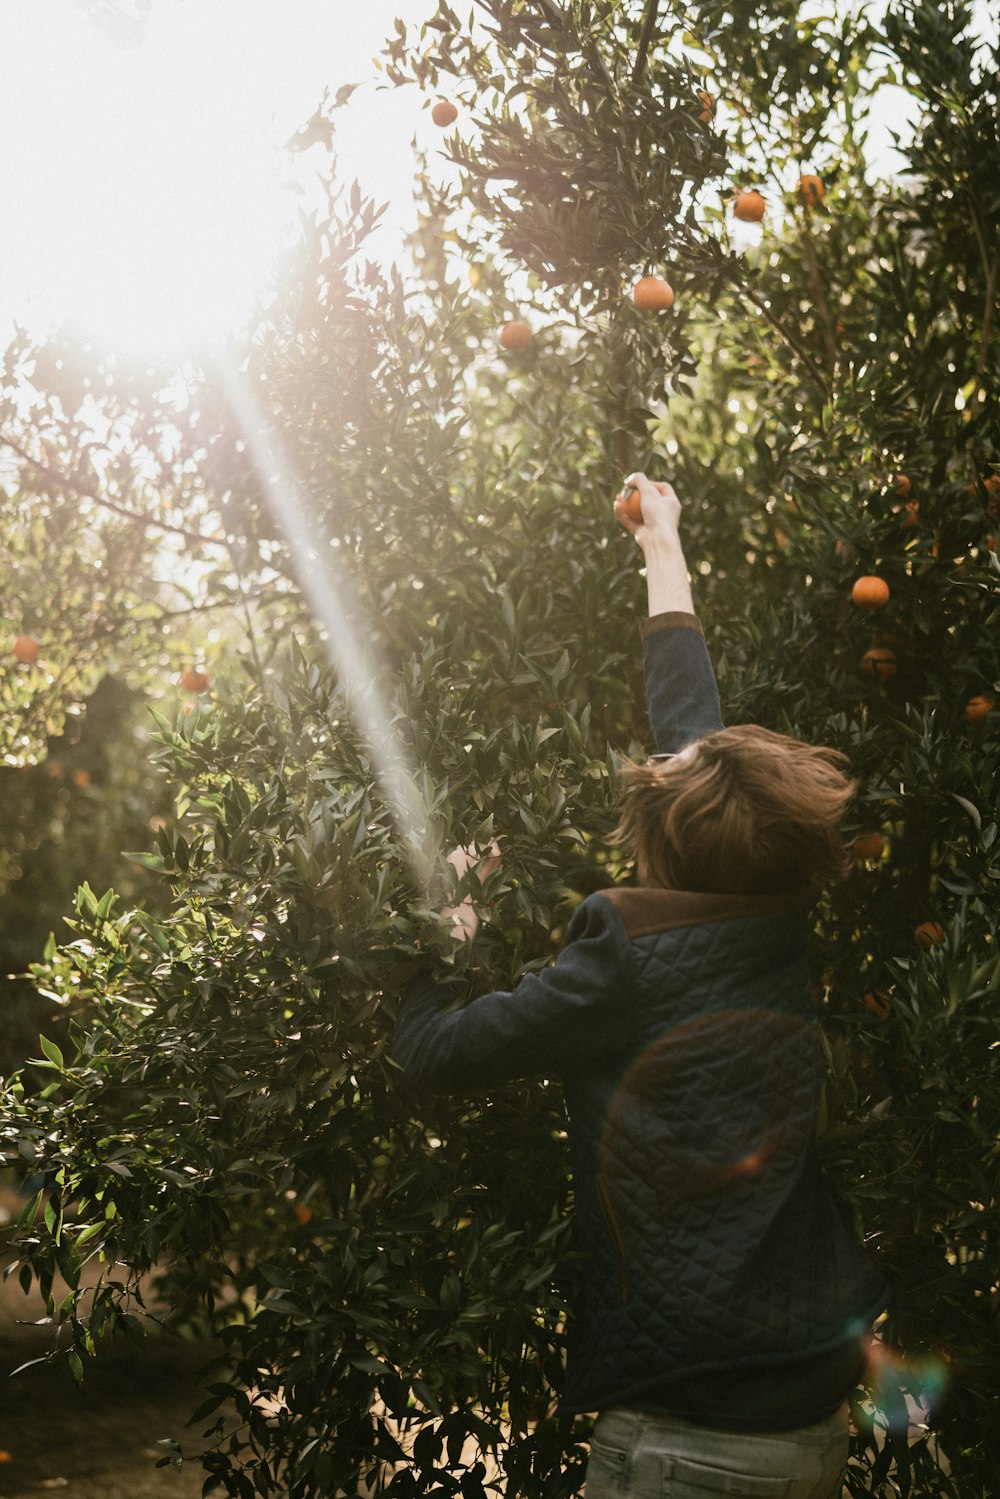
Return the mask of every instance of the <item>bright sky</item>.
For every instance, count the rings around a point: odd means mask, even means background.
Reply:
[[[442,139],[416,90],[381,88],[373,62],[397,15],[416,26],[435,10],[433,0],[34,0],[4,0],[0,84],[0,200],[6,208],[0,242],[0,349],[17,317],[36,333],[56,318],[76,319],[91,335],[101,330],[116,346],[171,349],[173,338],[189,352],[193,329],[211,335],[231,327],[249,307],[282,243],[295,236],[296,198],[287,184],[286,140],[317,107],[325,89],[362,82],[339,121],[340,172],[392,207],[375,252],[391,257],[412,220],[413,139],[431,151]],[[886,90],[873,121],[869,146],[880,171],[897,167],[887,128],[905,129],[900,106],[911,102],[898,90]],[[995,30],[987,0],[975,0],[980,27]]]
[[[435,9],[431,0],[203,0],[5,0],[0,65],[0,200],[7,208],[0,244],[0,347],[17,317],[35,331],[62,314],[104,327],[118,340],[186,338],[192,321],[212,332],[228,326],[266,278],[267,266],[296,226],[296,197],[288,187],[284,143],[316,108],[326,88],[363,81],[342,118],[340,150],[343,174],[394,207],[382,238],[382,253],[391,253],[412,217],[413,137],[430,148],[441,138],[415,89],[381,89],[373,61],[398,14],[417,25]]]

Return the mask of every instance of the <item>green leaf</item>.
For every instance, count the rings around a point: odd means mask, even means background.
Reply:
[[[40,1033],[39,1038],[39,1044],[44,1054],[53,1065],[60,1071],[64,1070],[64,1060],[62,1052],[56,1044]]]
[[[981,829],[981,815],[977,807],[965,798],[956,793],[952,793],[953,798],[969,815],[977,829]]]

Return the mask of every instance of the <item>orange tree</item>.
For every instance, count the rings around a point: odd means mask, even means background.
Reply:
[[[452,174],[424,184],[426,214],[407,281],[359,263],[361,199],[336,203],[224,378],[207,376],[195,404],[218,439],[191,451],[246,568],[281,592],[285,629],[253,627],[230,693],[158,727],[159,753],[178,800],[146,863],[165,885],[164,915],[80,891],[77,940],[49,953],[36,975],[57,1003],[79,995],[71,1049],[46,1052],[6,1093],[5,1139],[46,1181],[20,1225],[21,1277],[41,1281],[78,1373],[104,1332],[133,1325],[136,1278],[155,1265],[169,1312],[219,1331],[226,1349],[196,1428],[209,1481],[229,1493],[481,1492],[498,1471],[510,1494],[571,1494],[583,1481],[588,1422],[558,1415],[565,1322],[574,1278],[559,1086],[542,1081],[412,1109],[398,1093],[386,1051],[400,985],[419,950],[467,997],[547,961],[579,895],[626,875],[604,843],[613,812],[613,755],[644,742],[635,624],[642,598],[631,543],[611,525],[609,496],[630,466],[671,478],[685,501],[685,532],[728,721],[750,720],[847,750],[862,784],[850,829],[858,868],[819,908],[814,963],[831,1064],[822,1149],[894,1289],[879,1362],[856,1399],[850,1493],[986,1493],[1000,1455],[990,1404],[998,1373],[996,863],[997,359],[993,329],[998,259],[997,59],[976,51],[964,8],[909,3],[885,20],[806,18],[795,5],[488,3],[470,32],[446,4],[417,39],[400,27],[385,57],[386,78],[459,106],[442,140]],[[470,887],[487,918],[473,955],[455,953],[431,908],[447,889],[440,847],[500,836],[504,868]],[[881,181],[863,155],[865,90],[878,74],[904,87],[919,116],[905,178]],[[630,289],[651,272],[674,289],[669,311],[637,308]],[[533,340],[497,346],[507,323],[528,322]],[[856,603],[854,583],[874,575],[885,588]],[[102,1278],[76,1289],[91,1258]]]
[[[184,669],[201,662],[210,626],[231,636],[234,607],[252,588],[240,572],[239,535],[226,519],[241,477],[237,466],[227,463],[227,484],[217,483],[212,464],[228,433],[171,368],[137,369],[58,334],[33,345],[22,332],[6,350],[0,400],[0,517],[5,543],[0,566],[0,1009],[0,1070],[18,1065],[37,1038],[41,1014],[52,1010],[19,976],[60,925],[81,879],[114,883],[128,899],[150,884],[121,854],[148,836],[150,818],[163,815],[163,788],[151,780],[142,703],[148,697],[176,706],[185,694]],[[269,588],[267,608],[284,608],[279,591]]]

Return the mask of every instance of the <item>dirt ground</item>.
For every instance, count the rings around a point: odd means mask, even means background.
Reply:
[[[72,1499],[196,1499],[206,1476],[198,1462],[184,1463],[180,1470],[154,1466],[164,1451],[155,1442],[171,1437],[189,1449],[207,1422],[186,1431],[186,1421],[201,1398],[196,1371],[211,1355],[212,1349],[159,1337],[144,1344],[120,1344],[87,1366],[82,1388],[77,1388],[65,1366],[38,1365],[10,1378],[17,1366],[46,1352],[51,1330],[23,1324],[45,1313],[40,1301],[26,1298],[13,1277],[0,1288],[0,1499],[36,1499],[51,1492]]]

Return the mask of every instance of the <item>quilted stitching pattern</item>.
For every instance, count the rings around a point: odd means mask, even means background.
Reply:
[[[823,1067],[805,960],[806,920],[785,914],[726,921],[640,936],[631,942],[639,994],[640,1035],[627,1051],[576,1072],[566,1082],[573,1129],[578,1230],[590,1267],[563,1408],[588,1411],[634,1397],[673,1373],[778,1359],[834,1345],[853,1334],[881,1304],[883,1287],[846,1227],[812,1155],[812,1136]]]

